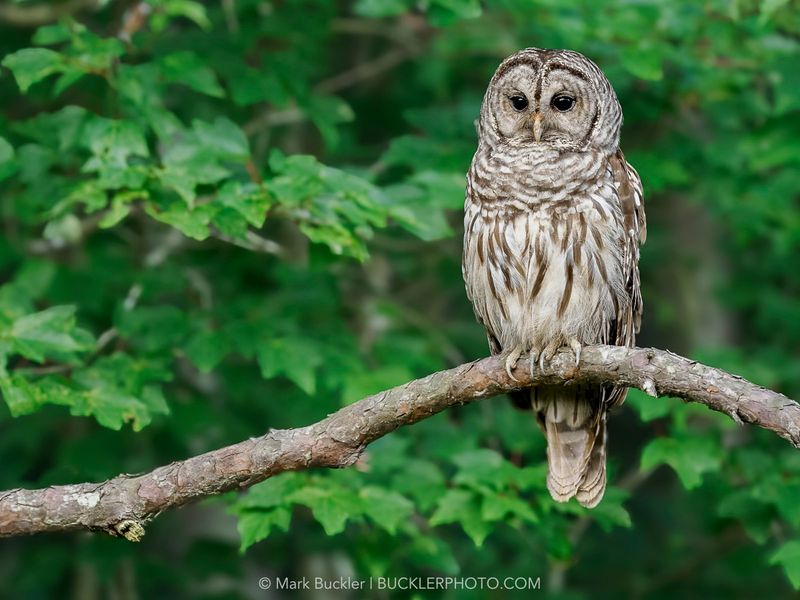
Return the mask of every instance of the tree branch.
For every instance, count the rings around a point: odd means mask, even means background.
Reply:
[[[85,529],[105,532],[137,542],[144,533],[143,525],[164,511],[204,497],[250,486],[282,472],[317,467],[344,467],[353,464],[368,444],[404,425],[415,423],[455,405],[460,405],[534,384],[609,383],[639,388],[652,395],[675,396],[700,403],[730,416],[738,423],[752,423],[773,431],[800,449],[800,405],[781,394],[758,386],[736,376],[662,350],[594,345],[583,350],[580,368],[576,369],[572,354],[562,349],[547,366],[531,375],[524,357],[514,372],[517,382],[509,378],[499,357],[490,357],[434,374],[360,400],[309,426],[288,430],[273,430],[260,437],[157,468],[149,473],[135,476],[123,475],[104,482],[56,486],[35,490],[15,489],[0,493],[0,537],[47,532]]]
[[[0,4],[0,21],[14,26],[25,27],[34,27],[55,21],[63,16],[70,15],[86,10],[97,8],[100,4],[99,0],[69,0],[59,3],[51,2],[29,6],[6,3]]]

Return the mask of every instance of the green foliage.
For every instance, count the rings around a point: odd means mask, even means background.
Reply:
[[[641,463],[641,469],[650,469],[660,464],[667,464],[675,470],[686,489],[691,489],[700,485],[702,481],[702,473],[718,470],[720,465],[720,451],[712,441],[704,438],[698,439],[697,438],[682,440],[674,438],[658,438],[649,443],[642,452]]]
[[[622,147],[644,180],[650,233],[641,260],[646,311],[641,344],[673,349],[798,397],[800,309],[797,304],[800,176],[800,24],[796,2],[653,2],[410,0],[231,2],[149,0],[141,15],[110,1],[31,29],[0,13],[0,273],[0,489],[94,480],[141,471],[278,428],[304,426],[362,397],[485,354],[485,339],[464,296],[459,263],[464,176],[476,143],[474,123],[488,78],[502,57],[527,45],[574,48],[597,60],[614,85],[625,112]],[[551,597],[787,597],[800,586],[800,458],[784,441],[695,405],[633,393],[609,421],[610,487],[597,509],[552,502],[545,486],[545,449],[534,419],[497,399],[452,410],[381,438],[349,470],[285,473],[250,488],[156,520],[140,546],[86,535],[11,540],[0,551],[0,596],[49,597],[73,590],[76,597],[247,597],[257,588],[253,573],[301,578],[325,568],[366,576],[541,576]],[[47,9],[51,2],[15,2],[18,11]],[[438,590],[437,597],[461,597],[466,591]]]
[[[785,544],[776,552],[770,558],[770,564],[778,564],[782,566],[795,589],[800,589],[800,542],[796,541],[790,541]]]

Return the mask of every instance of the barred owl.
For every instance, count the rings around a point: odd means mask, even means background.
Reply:
[[[480,323],[485,327],[492,354],[501,354],[509,376],[523,352],[528,352],[531,372],[551,359],[560,346],[570,347],[579,366],[582,345],[601,344],[632,346],[640,324],[642,305],[638,267],[639,249],[646,231],[640,178],[618,148],[622,114],[614,90],[600,69],[586,57],[573,51],[530,48],[506,58],[494,73],[483,100],[478,125],[479,143],[467,177],[463,271],[468,296]],[[574,496],[581,505],[593,508],[602,499],[606,483],[606,412],[625,399],[626,389],[604,385],[545,385],[511,393],[515,405],[532,409],[547,439],[548,488],[555,501],[567,501]]]

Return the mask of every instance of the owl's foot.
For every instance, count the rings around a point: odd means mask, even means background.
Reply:
[[[529,353],[529,369],[531,377],[533,377],[535,373],[537,360],[538,360],[539,354],[535,349],[531,349]]]
[[[516,346],[510,350],[505,359],[505,369],[508,375],[513,381],[517,382],[520,381],[513,376],[512,371],[515,368],[519,358],[521,355],[523,350],[521,346]]]
[[[539,356],[539,364],[541,369],[544,370],[544,366],[545,362],[550,362],[551,360],[558,350],[560,346],[559,340],[553,340],[543,349]]]
[[[582,344],[575,338],[570,338],[568,341],[568,345],[572,350],[575,354],[576,368],[579,368],[580,364],[580,359],[582,348]]]

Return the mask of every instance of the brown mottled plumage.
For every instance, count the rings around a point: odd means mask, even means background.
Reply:
[[[478,127],[479,145],[469,170],[466,195],[463,272],[468,294],[479,321],[485,326],[492,354],[504,354],[509,372],[523,352],[530,352],[530,369],[551,358],[560,346],[570,346],[579,360],[581,345],[598,343],[633,346],[640,322],[642,309],[638,270],[639,246],[646,236],[641,182],[618,148],[622,112],[611,84],[596,65],[577,52],[528,48],[506,59],[496,70],[483,100]],[[565,501],[574,496],[583,506],[592,507],[601,501],[606,483],[606,411],[624,401],[625,388],[583,385],[579,386],[541,386],[511,395],[516,404],[532,408],[548,442],[548,487],[554,500]]]

